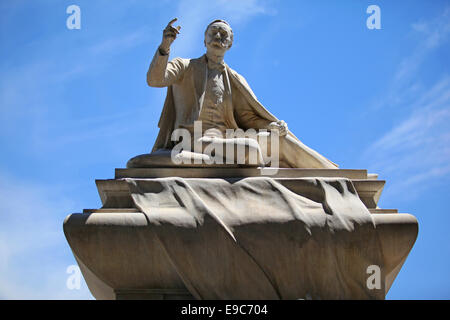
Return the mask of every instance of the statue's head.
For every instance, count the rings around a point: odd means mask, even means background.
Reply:
[[[222,20],[215,20],[210,23],[207,27],[205,31],[205,38],[204,43],[208,51],[219,53],[225,53],[232,46],[233,40],[233,32],[230,25],[226,21]]]

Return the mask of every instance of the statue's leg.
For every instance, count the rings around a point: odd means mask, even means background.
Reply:
[[[314,150],[308,147],[290,135],[279,137],[279,147],[278,147],[280,167],[303,168],[316,168],[337,169],[337,166]],[[277,148],[272,148],[271,143],[272,139],[269,133],[266,133],[265,141],[267,141],[267,145],[270,150]],[[258,142],[262,136],[259,134],[258,137]],[[267,151],[262,153],[267,156]],[[261,145],[265,145],[262,141]]]
[[[290,135],[285,136],[280,138],[280,151],[281,159],[287,163],[294,167],[303,168],[316,168],[337,169],[337,166],[324,157],[314,150],[308,147],[301,142]]]
[[[257,140],[250,138],[226,138],[203,136],[199,140],[202,144],[202,151],[207,154],[216,159],[223,158],[223,163],[230,164],[242,164],[256,166],[260,166],[264,164],[262,153]],[[209,154],[211,150],[213,154]]]

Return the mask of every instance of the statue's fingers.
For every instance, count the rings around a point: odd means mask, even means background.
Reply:
[[[177,18],[172,19],[170,22],[169,22],[167,26],[171,26],[176,20],[177,22]]]
[[[176,38],[176,33],[172,30],[166,30],[164,33],[164,37],[171,37]]]
[[[167,32],[171,32],[175,34],[179,34],[179,29],[178,27],[176,28],[172,26],[167,26],[165,30],[163,31]]]
[[[177,34],[181,33],[179,31],[181,27],[182,26],[177,26],[176,28],[172,26],[171,25],[171,30]]]

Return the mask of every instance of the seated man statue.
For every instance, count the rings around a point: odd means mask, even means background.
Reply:
[[[336,169],[338,166],[302,143],[289,131],[285,122],[276,118],[259,102],[244,78],[224,63],[224,54],[231,48],[233,41],[233,33],[229,24],[222,20],[215,20],[207,26],[205,33],[206,54],[196,59],[186,59],[178,58],[168,61],[171,44],[179,34],[180,26],[175,28],[171,25],[178,19],[174,19],[164,28],[162,42],[156,51],[147,74],[147,84],[152,87],[167,87],[167,95],[159,123],[160,130],[151,154],[156,154],[162,150],[173,150],[177,148],[173,138],[179,138],[180,134],[173,134],[178,130],[186,130],[192,139],[188,142],[183,135],[183,147],[179,151],[186,151],[203,155],[208,143],[213,145],[215,155],[229,160],[229,156],[236,158],[235,154],[224,150],[224,146],[244,146],[250,150],[256,150],[257,165],[264,166],[272,159],[267,156],[269,148],[277,154],[278,167],[295,168],[321,168]],[[254,137],[241,137],[227,133],[242,129],[241,131],[252,129],[258,132]],[[129,160],[128,167],[139,167],[142,156]],[[191,146],[199,143],[201,148],[186,148],[186,141]],[[195,131],[200,123],[200,132]]]

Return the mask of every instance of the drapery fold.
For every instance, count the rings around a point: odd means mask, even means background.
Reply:
[[[189,291],[199,299],[384,299],[384,280],[380,289],[369,289],[366,284],[368,276],[367,269],[370,265],[383,266],[382,250],[371,214],[359,198],[351,181],[344,178],[297,178],[294,183],[286,184],[268,177],[253,177],[241,179],[206,179],[196,178],[186,179],[175,177],[152,179],[136,179],[126,178],[135,206],[145,214],[148,220],[150,231],[156,234],[172,263]]]

